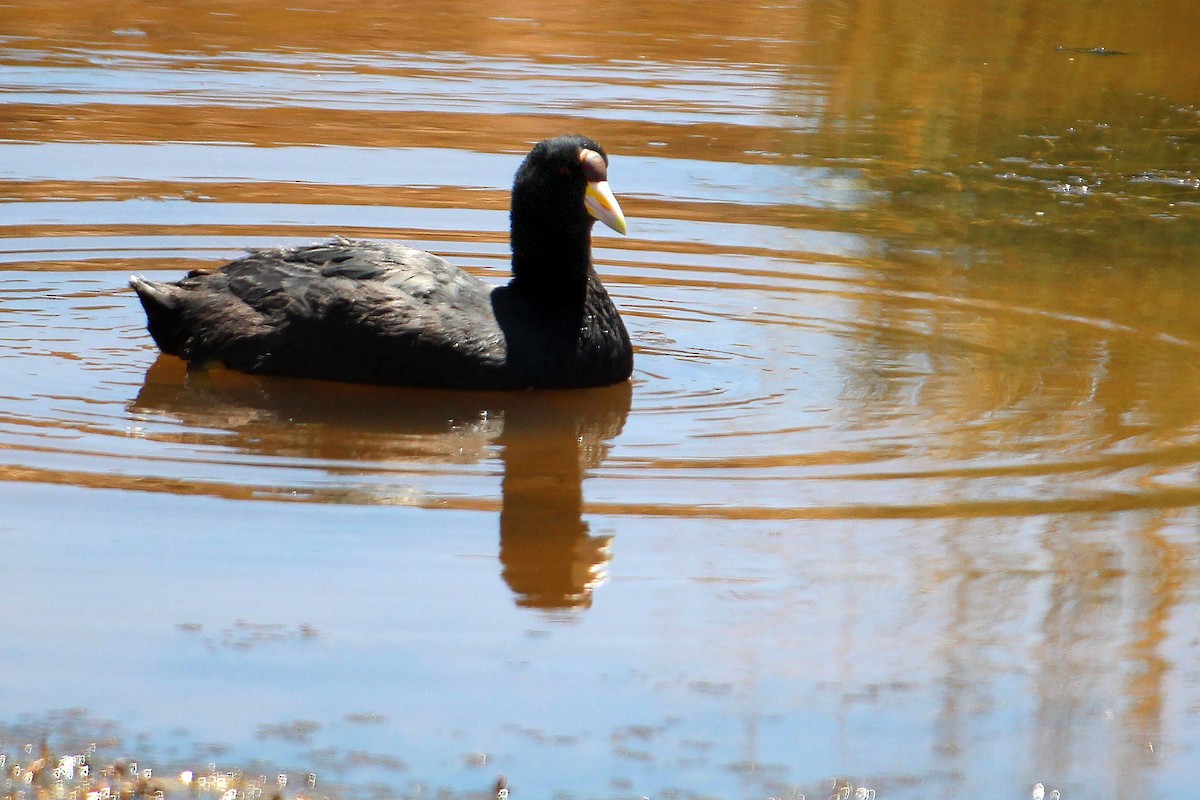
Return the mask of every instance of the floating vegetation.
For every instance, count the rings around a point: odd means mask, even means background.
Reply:
[[[202,798],[206,800],[283,800],[284,796],[298,800],[329,800],[327,794],[317,792],[317,777],[314,772],[296,776],[281,772],[270,775],[253,773],[240,769],[222,769],[212,761],[200,770],[161,771],[135,760],[106,758],[99,744],[91,744],[80,751],[64,755],[53,752],[46,741],[36,745],[28,743],[13,750],[0,741],[0,767],[3,771],[3,800],[133,800],[137,798],[164,800],[175,797]]]
[[[159,770],[134,760],[106,758],[99,744],[91,744],[80,752],[63,755],[53,752],[47,743],[26,743],[14,748],[12,743],[0,739],[0,780],[4,789],[0,800],[170,800],[184,797],[194,800],[335,800],[348,796],[335,789],[318,788],[317,774],[311,772],[297,775],[284,772],[269,774],[257,770],[223,769],[212,761],[200,769]],[[875,789],[847,780],[833,780],[813,799],[844,800],[885,800],[886,796]],[[502,775],[491,789],[457,795],[439,789],[435,795],[440,798],[470,797],[480,800],[508,800],[513,797]],[[1042,782],[1032,787],[1031,800],[1060,800],[1062,794],[1056,789],[1047,792]],[[374,796],[396,798],[423,795],[423,787],[416,785],[407,792],[375,789]],[[805,794],[795,790],[782,797],[773,797],[768,800],[808,800]]]
[[[23,717],[20,723],[0,726],[0,800],[400,800],[433,797],[443,800],[520,800],[520,787],[513,793],[504,776],[477,789],[457,791],[416,781],[402,781],[398,776],[407,769],[400,757],[333,748],[311,751],[313,770],[272,769],[263,764],[232,766],[197,757],[198,764],[189,764],[187,759],[133,758],[117,723],[94,719],[81,710],[68,710],[41,717]],[[761,800],[888,800],[889,792],[855,779],[833,778],[806,794],[801,788],[778,786]],[[384,782],[367,785],[340,782],[337,776],[364,765],[392,773]],[[630,738],[648,745],[658,731],[650,726],[631,726],[618,732],[618,739]],[[1063,800],[1062,793],[1039,782],[1032,787],[1029,800]],[[315,723],[300,719],[271,729],[269,736],[300,731],[307,734]],[[491,761],[486,754],[467,755],[468,767],[483,768]],[[154,744],[141,737],[135,749],[152,750]],[[349,715],[373,723],[379,718],[373,713]]]
[[[18,725],[0,727],[0,800],[222,800],[356,800],[368,797],[395,800],[433,795],[446,800],[466,799],[481,800],[507,795],[507,785],[502,778],[492,787],[461,793],[413,782],[391,787],[363,786],[318,780],[317,771],[271,769],[257,763],[252,766],[223,765],[211,760],[189,765],[186,760],[170,759],[157,763],[128,755],[117,724],[94,720],[81,711],[72,710],[41,719],[27,718]],[[323,768],[336,775],[363,764],[401,770],[402,762],[356,751],[328,751],[318,753]],[[306,727],[300,723],[283,726],[289,732]],[[53,737],[44,732],[53,729]]]

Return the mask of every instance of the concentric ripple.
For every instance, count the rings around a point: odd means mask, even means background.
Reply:
[[[857,164],[797,159],[735,143],[758,130],[806,129],[760,111],[781,75],[769,68],[682,70],[649,62],[615,63],[585,81],[577,66],[434,54],[359,55],[227,53],[216,59],[115,50],[40,52],[12,39],[0,93],[29,112],[28,136],[12,128],[0,146],[5,214],[0,236],[4,387],[0,399],[0,469],[6,479],[248,498],[500,508],[504,483],[523,448],[547,448],[580,459],[585,509],[610,514],[761,519],[1025,514],[1056,510],[1168,506],[1200,500],[1188,479],[1197,465],[1197,417],[1178,395],[1164,394],[1162,407],[1115,407],[1106,386],[1155,379],[1137,366],[1118,372],[1120,352],[1151,352],[1157,375],[1190,368],[1198,345],[1189,335],[1097,314],[1096,308],[1048,308],[1036,296],[965,291],[914,264],[890,259],[888,235],[858,224],[884,207],[879,187]],[[163,278],[235,255],[242,247],[306,241],[337,233],[395,238],[445,255],[493,281],[505,279],[507,187],[523,146],[523,133],[494,139],[511,149],[491,152],[472,131],[380,135],[380,114],[399,122],[480,115],[486,113],[536,117],[609,109],[582,122],[613,134],[613,179],[632,219],[629,239],[597,236],[596,258],[639,347],[632,396],[467,397],[255,379],[222,373],[189,376],[172,359],[158,359],[124,280],[131,271]],[[260,123],[301,112],[328,120],[307,142],[288,124],[277,142]],[[61,105],[78,106],[81,117],[56,137],[37,121]],[[188,141],[151,110],[166,106],[201,124]],[[684,123],[707,138],[709,152],[673,146]],[[602,104],[589,91],[597,79],[614,93]],[[643,132],[633,136],[618,123],[637,118]],[[243,142],[219,138],[234,129],[248,131]],[[133,124],[112,126],[117,108]],[[679,91],[663,92],[667,71]]]

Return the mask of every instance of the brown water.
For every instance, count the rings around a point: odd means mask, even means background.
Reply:
[[[255,760],[312,771],[344,792],[389,797],[483,789],[504,771],[516,797],[826,796],[838,778],[876,789],[879,797],[1026,797],[1037,780],[1073,799],[1184,796],[1200,790],[1200,255],[1200,10],[1183,0],[1128,4],[994,2],[580,3],[339,2],[167,4],[81,0],[0,6],[0,599],[0,753],[67,719],[116,722],[144,757]],[[576,129],[604,143],[631,235],[596,235],[596,260],[638,346],[634,383],[606,391],[492,396],[384,390],[214,374],[193,377],[155,352],[125,279],[133,271],[164,279],[254,246],[305,242],[337,233],[414,242],[497,282],[506,276],[507,187],[531,140]]]

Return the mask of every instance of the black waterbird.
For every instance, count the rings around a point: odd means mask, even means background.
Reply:
[[[163,352],[184,359],[195,369],[215,363],[243,372],[373,384],[470,389],[575,388],[614,384],[627,380],[632,372],[633,351],[626,329],[591,260],[591,230],[596,219],[623,234],[627,228],[623,214],[607,183],[608,156],[599,144],[583,136],[571,135],[538,142],[518,169],[512,190],[511,222],[512,279],[496,288],[432,254],[397,244],[338,239],[302,247],[258,250],[219,268],[195,270],[177,282],[160,284],[135,275],[130,282],[145,309],[150,334]]]

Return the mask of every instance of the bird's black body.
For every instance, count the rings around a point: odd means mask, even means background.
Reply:
[[[590,249],[593,219],[583,198],[601,181],[607,190],[603,149],[584,137],[572,136],[539,142],[521,166],[514,183],[512,209],[513,280],[495,288],[434,255],[396,244],[338,239],[305,247],[257,251],[215,270],[197,270],[176,283],[155,283],[136,276],[131,282],[147,312],[148,329],[162,351],[201,366],[215,362],[243,372],[378,384],[470,389],[566,388],[608,385],[626,380],[632,372],[632,346],[620,316],[592,267]]]

